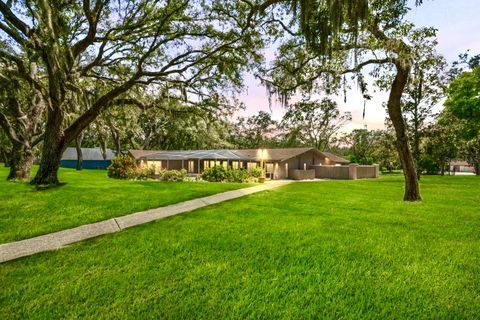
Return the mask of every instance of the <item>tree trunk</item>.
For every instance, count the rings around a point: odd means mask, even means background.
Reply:
[[[413,147],[413,156],[415,163],[417,174],[418,179],[420,180],[421,174],[419,166],[420,158],[420,138],[418,118],[417,111],[415,110],[414,128]],[[417,110],[418,106],[418,105],[414,106]]]
[[[12,147],[12,152],[10,162],[10,169],[9,174],[6,180],[17,180],[24,181],[30,179],[31,170],[33,163],[33,157],[32,150],[28,147],[23,144],[19,143],[15,143]]]
[[[58,176],[58,171],[63,153],[65,150],[67,145],[67,141],[65,141],[64,135],[62,128],[63,117],[61,112],[57,112],[53,110],[48,112],[48,116],[47,121],[42,152],[42,156],[39,169],[35,177],[31,182],[32,185],[50,185],[59,183]]]
[[[389,115],[396,132],[396,146],[403,169],[405,181],[405,186],[404,201],[417,201],[421,200],[416,169],[412,155],[410,151],[405,120],[402,114],[401,103],[401,98],[409,76],[410,66],[404,61],[398,61],[395,63],[397,71],[395,78],[392,84],[387,106]]]
[[[112,132],[115,144],[116,152],[117,155],[121,155],[121,148],[120,137],[120,133],[118,129],[114,129]]]
[[[80,172],[83,168],[83,157],[82,150],[81,146],[83,138],[83,134],[80,134],[75,140],[75,141],[77,156],[76,170]]]
[[[478,176],[480,176],[480,163],[476,162],[478,163],[475,163],[475,174]]]

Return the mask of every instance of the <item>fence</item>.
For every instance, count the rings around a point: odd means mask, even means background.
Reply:
[[[372,165],[363,165],[352,164],[348,165],[339,166],[331,165],[318,165],[310,166],[310,169],[315,169],[315,178],[328,179],[340,179],[351,180],[367,178],[378,178],[379,174],[379,165],[376,164]]]
[[[295,180],[300,180],[315,179],[316,175],[316,171],[312,169],[306,170],[294,169],[290,169],[289,172],[289,178]]]

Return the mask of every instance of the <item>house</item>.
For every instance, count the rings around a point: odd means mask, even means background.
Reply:
[[[348,160],[328,152],[322,152],[314,148],[299,148],[258,149],[212,150],[165,151],[145,150],[129,150],[129,155],[135,159],[138,166],[143,168],[147,167],[153,169],[157,172],[164,169],[185,169],[190,174],[200,174],[206,169],[218,165],[235,169],[243,168],[250,171],[257,167],[262,167],[267,178],[274,179],[293,179],[298,180],[319,178],[350,179],[373,177],[378,177],[378,166],[359,166],[355,164],[350,165]]]
[[[115,157],[115,153],[110,149],[106,149],[105,157],[100,148],[81,148],[82,152],[83,164],[83,169],[105,169],[111,164],[111,160]],[[60,166],[67,168],[76,168],[77,162],[77,153],[76,148],[70,147],[65,150],[62,156],[61,162]]]
[[[450,163],[450,172],[472,173],[475,173],[475,167],[467,162],[468,161],[460,160],[455,160]]]

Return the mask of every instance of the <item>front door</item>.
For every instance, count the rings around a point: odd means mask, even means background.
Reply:
[[[265,166],[265,174],[266,178],[271,179],[275,178],[274,177],[274,164],[272,163],[266,163]]]

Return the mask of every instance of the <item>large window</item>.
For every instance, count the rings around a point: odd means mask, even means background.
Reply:
[[[249,172],[253,170],[253,169],[257,167],[257,163],[255,162],[248,162],[247,165],[247,169]]]
[[[195,161],[191,160],[189,160],[188,163],[188,172],[190,173],[194,173],[195,171]]]
[[[233,161],[232,164],[232,169],[239,169],[239,162],[237,161]]]
[[[210,166],[209,164],[211,163],[207,160],[204,160],[203,162],[204,170],[208,169]]]
[[[148,168],[153,170],[155,174],[158,174],[162,169],[162,161],[147,161],[147,166]]]

